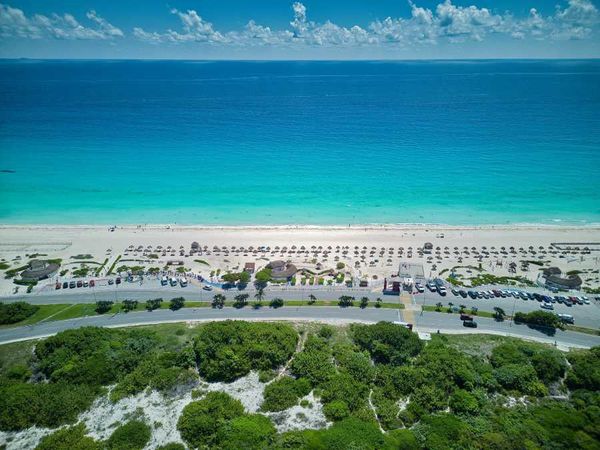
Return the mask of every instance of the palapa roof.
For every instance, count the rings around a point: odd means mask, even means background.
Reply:
[[[42,260],[32,260],[29,264],[29,268],[25,270],[21,273],[21,278],[24,280],[29,280],[38,281],[47,278],[55,273],[59,269],[60,265],[56,263]]]

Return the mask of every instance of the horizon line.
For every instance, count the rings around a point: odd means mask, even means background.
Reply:
[[[346,58],[309,58],[303,59],[251,58],[247,59],[243,58],[140,58],[105,58],[101,57],[95,58],[60,58],[46,57],[42,58],[30,57],[0,57],[0,61],[107,61],[155,61],[208,62],[412,62],[467,61],[480,61],[484,62],[491,61],[600,61],[600,56],[595,57],[506,57],[484,58],[377,58],[373,59],[365,58],[350,59]]]

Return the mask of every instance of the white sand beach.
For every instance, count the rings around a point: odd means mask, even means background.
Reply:
[[[37,225],[33,226],[0,226],[0,258],[13,267],[39,255],[44,258],[60,258],[74,268],[79,263],[75,255],[88,255],[97,265],[108,259],[104,271],[120,256],[119,264],[162,267],[169,261],[180,260],[188,270],[208,275],[209,270],[238,271],[248,262],[255,262],[257,269],[268,260],[281,259],[294,262],[300,267],[335,268],[338,262],[344,262],[353,276],[378,280],[398,271],[398,264],[405,261],[422,265],[425,276],[432,276],[456,266],[482,265],[484,269],[497,275],[506,275],[511,261],[520,267],[522,261],[540,260],[540,264],[525,273],[512,273],[534,281],[540,267],[558,266],[562,271],[579,270],[587,272],[587,287],[597,287],[600,250],[600,228],[585,227],[577,228],[533,226],[527,227],[457,227],[435,226],[323,227],[199,227],[189,226],[119,226],[113,229],[105,226],[66,226]],[[0,280],[1,292],[6,295],[14,287],[10,280]],[[423,255],[417,251],[427,243],[432,243],[432,253]],[[190,255],[191,242],[197,242],[202,250],[199,254]],[[209,264],[200,264],[199,259]]]

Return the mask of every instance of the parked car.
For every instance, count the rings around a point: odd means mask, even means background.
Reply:
[[[554,305],[553,307],[552,303],[544,301],[544,302],[541,303],[540,306],[542,309],[552,310],[554,309]]]
[[[63,289],[67,289],[69,287],[69,283],[65,281],[65,282],[62,283],[62,287]]]
[[[56,282],[55,287],[56,291],[57,290],[61,289],[61,285],[60,282]]]
[[[445,297],[447,292],[445,287],[443,286],[437,286],[437,289],[440,295]]]
[[[81,281],[77,281],[76,285],[79,289],[80,288],[83,286],[83,282]]]
[[[167,276],[163,276],[161,279],[161,284],[162,286],[166,286],[168,283],[168,278]]]
[[[562,322],[567,323],[573,324],[574,323],[574,319],[572,315],[566,314],[557,314],[558,317]]]
[[[204,285],[202,289],[206,291],[212,291],[213,288],[211,286],[207,285]]]
[[[477,297],[477,292],[475,291],[469,290],[471,291],[468,291],[469,298],[470,296],[472,299],[476,299]]]
[[[424,292],[424,288],[420,283],[416,283],[415,286],[416,290],[420,293],[423,293]]]
[[[83,282],[83,287],[87,287],[89,286],[89,282],[87,280]]]
[[[473,319],[473,317],[467,314],[464,314],[464,313],[460,315],[460,320],[465,321],[465,320],[472,321]]]
[[[458,296],[459,294],[459,293],[456,289],[452,288],[451,291],[454,296]]]
[[[75,281],[71,281],[69,284],[69,288],[72,289],[76,287],[76,283]]]
[[[477,322],[470,320],[472,321],[463,321],[463,325],[464,327],[477,328]]]
[[[113,279],[109,279],[108,282],[109,285],[113,285],[114,284],[114,280]]]
[[[90,280],[89,285],[91,287],[95,287],[95,280]]]
[[[461,297],[466,298],[468,294],[467,293],[465,290],[459,290],[459,293]]]
[[[118,284],[122,283],[121,282],[121,278],[119,277],[118,277],[115,279],[115,283]]]

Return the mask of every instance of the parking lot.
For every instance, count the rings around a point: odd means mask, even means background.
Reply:
[[[568,314],[573,316],[575,325],[593,328],[600,328],[600,303],[595,295],[560,293],[556,294],[536,288],[528,289],[521,289],[504,287],[500,288],[498,286],[464,289],[466,296],[460,295],[460,289],[446,288],[445,296],[436,291],[432,291],[425,286],[423,291],[412,294],[416,304],[433,306],[441,302],[445,308],[451,303],[456,306],[463,305],[469,310],[474,307],[481,311],[493,312],[495,306],[503,309],[507,315],[511,315],[515,312],[528,312],[540,310],[544,310],[541,306],[546,301],[553,307],[549,311],[559,314]],[[560,301],[554,296],[571,297],[581,297],[581,304],[577,302],[568,307],[564,300]],[[504,296],[490,295],[490,291],[501,291]],[[477,295],[469,295],[469,291],[477,292]],[[587,297],[587,304],[583,297]],[[486,297],[482,293],[486,291]]]

